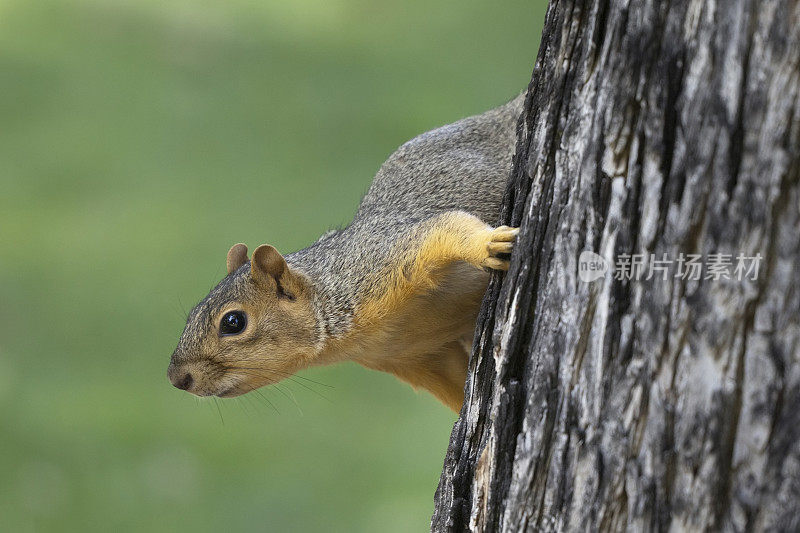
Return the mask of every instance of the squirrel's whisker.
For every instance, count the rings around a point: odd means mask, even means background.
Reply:
[[[221,421],[221,423],[224,427],[224,420],[219,403],[216,397],[212,397]]]
[[[293,403],[300,413],[303,417],[303,412],[299,405],[293,396],[290,395],[280,387],[278,383],[274,383],[273,385],[275,389],[285,397],[291,402]]]
[[[304,383],[294,378],[301,377],[268,369],[260,368],[234,367],[228,367],[225,369],[250,377],[271,379],[276,376],[287,380],[297,384],[329,402],[333,401],[323,394]],[[325,384],[315,382],[312,380],[308,380],[319,385],[326,386]]]
[[[226,369],[235,371],[242,370],[247,370],[268,371],[272,372],[277,375],[283,375],[288,378],[288,377],[292,377],[304,380],[314,384],[322,386],[333,389],[336,388],[332,385],[327,384],[299,375],[286,372],[281,372],[277,370],[260,368],[258,367],[244,367],[225,365],[219,365]]]
[[[253,392],[266,401],[275,411],[280,416],[280,412],[273,402],[267,398],[267,397],[262,391],[257,389],[258,388],[251,388],[251,392]]]

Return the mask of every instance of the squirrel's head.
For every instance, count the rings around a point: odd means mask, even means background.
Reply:
[[[311,300],[311,286],[304,276],[290,268],[282,255],[272,246],[264,245],[257,247],[249,263],[245,244],[235,244],[227,254],[228,275],[191,311],[177,347],[172,355],[167,375],[174,386],[200,396],[234,397],[285,378],[309,364],[315,353],[317,341],[316,319]]]

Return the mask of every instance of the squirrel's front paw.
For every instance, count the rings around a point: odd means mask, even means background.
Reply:
[[[514,228],[507,226],[499,226],[489,232],[489,240],[486,246],[487,256],[481,263],[481,266],[488,269],[501,270],[506,271],[509,267],[509,260],[508,255],[512,252],[515,239],[519,232],[519,228]]]

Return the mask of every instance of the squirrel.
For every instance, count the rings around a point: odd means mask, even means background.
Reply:
[[[469,354],[479,307],[492,270],[506,270],[518,229],[505,226],[494,227],[514,154],[518,118],[525,98],[525,92],[504,105],[417,136],[401,146],[382,164],[349,226],[323,234],[312,246],[283,256],[271,245],[257,246],[250,259],[245,244],[234,244],[227,254],[227,274],[190,313],[166,374],[174,386],[199,396],[233,397],[281,380],[309,366],[351,360],[369,368],[390,373],[417,388],[425,389],[457,413],[463,401]]]

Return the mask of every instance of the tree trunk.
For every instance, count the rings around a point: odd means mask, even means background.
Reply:
[[[507,275],[492,279],[479,319],[464,404],[452,434],[438,490],[432,524],[433,531],[670,530],[800,530],[800,86],[800,2],[793,0],[551,0],[519,133],[517,152],[500,222],[522,227]],[[605,264],[610,269],[596,281],[583,280]],[[703,270],[687,275],[691,258]]]

